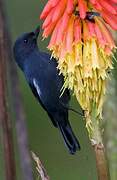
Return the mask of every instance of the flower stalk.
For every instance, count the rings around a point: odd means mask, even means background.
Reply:
[[[96,117],[95,114],[96,110],[95,112],[95,106],[94,106],[92,111],[92,115],[91,115],[90,119],[92,122],[94,129],[95,130],[91,132],[93,132],[91,136],[92,137],[91,142],[93,148],[95,153],[96,163],[98,178],[98,180],[109,180],[110,178],[109,170],[108,167],[108,163],[106,154],[105,149],[103,142],[102,135],[103,130],[101,129],[99,121],[96,121],[95,118]],[[85,112],[86,117],[87,116],[87,112]]]

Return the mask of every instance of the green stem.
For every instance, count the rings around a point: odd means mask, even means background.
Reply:
[[[93,108],[91,116],[90,116],[86,113],[85,112],[86,121],[91,122],[92,129],[90,135],[91,143],[93,147],[96,159],[97,172],[98,176],[98,180],[108,180],[110,179],[109,176],[108,166],[106,157],[105,150],[103,143],[102,135],[99,121],[96,117],[96,108]]]

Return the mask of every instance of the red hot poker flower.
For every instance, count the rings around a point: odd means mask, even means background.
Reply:
[[[44,31],[42,36],[45,38],[51,35],[51,38],[48,47],[52,52],[52,55],[57,59],[58,63],[58,67],[60,71],[65,77],[65,81],[63,89],[67,88],[72,89],[82,108],[86,111],[88,115],[91,115],[92,109],[92,104],[94,104],[96,108],[96,117],[100,117],[101,115],[105,92],[106,80],[108,76],[108,70],[112,68],[112,61],[113,51],[116,47],[111,34],[106,26],[105,21],[112,27],[117,30],[117,9],[115,5],[117,0],[79,0],[49,0],[42,13],[40,17],[45,20],[42,27]],[[86,125],[91,135],[92,129],[92,122],[88,116]],[[99,17],[96,17],[95,8],[102,15],[103,19],[97,15]],[[109,7],[111,10],[110,12]]]

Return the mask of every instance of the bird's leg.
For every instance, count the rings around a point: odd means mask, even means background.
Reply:
[[[61,102],[62,106],[64,106],[64,108],[65,108],[76,113],[81,116],[84,117],[84,111],[82,109],[82,113],[76,110],[70,106],[69,105],[65,105],[65,104]]]

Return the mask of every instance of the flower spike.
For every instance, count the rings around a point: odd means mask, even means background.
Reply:
[[[107,27],[106,23],[113,29],[117,30],[117,0],[58,0],[49,0],[44,9],[40,17],[44,22],[42,27],[44,31],[43,32],[43,38],[47,37],[51,34],[50,44],[49,42],[48,48],[52,51],[52,55],[57,59],[58,64],[58,68],[63,75],[65,81],[62,90],[63,91],[67,88],[73,91],[82,108],[86,113],[86,126],[89,132],[90,138],[94,129],[93,124],[91,120],[92,110],[95,106],[95,115],[96,119],[100,119],[102,116],[102,108],[104,100],[107,78],[108,80],[108,72],[113,68],[112,63],[113,52],[116,48],[116,46],[108,27]]]

